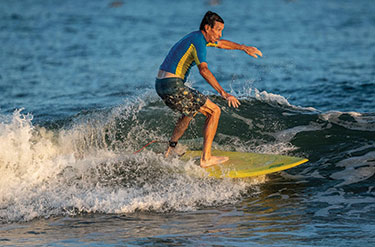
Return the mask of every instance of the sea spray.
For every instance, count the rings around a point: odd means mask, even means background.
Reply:
[[[148,210],[162,212],[173,210],[183,211],[195,209],[202,206],[212,206],[218,204],[235,202],[249,187],[249,183],[239,181],[221,180],[216,181],[206,177],[200,168],[191,162],[185,163],[177,159],[167,160],[160,154],[149,151],[136,155],[126,152],[126,148],[121,152],[117,149],[112,149],[104,144],[106,140],[102,138],[101,131],[111,125],[112,118],[117,119],[119,115],[107,114],[102,115],[110,116],[104,122],[102,118],[97,121],[97,112],[88,117],[89,121],[81,119],[69,128],[49,130],[32,124],[32,116],[16,110],[11,120],[1,122],[1,137],[2,143],[1,159],[0,218],[2,222],[31,220],[37,217],[50,217],[54,215],[74,215],[84,213],[131,213],[137,210]]]

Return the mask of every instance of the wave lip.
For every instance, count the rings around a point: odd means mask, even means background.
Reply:
[[[246,99],[250,98],[254,98],[259,101],[262,102],[278,107],[283,106],[281,107],[286,107],[290,109],[293,109],[301,111],[313,112],[317,112],[317,109],[316,109],[312,107],[307,107],[297,106],[290,103],[286,98],[281,95],[270,93],[266,91],[260,91],[256,88],[249,88],[244,92],[240,93],[240,97]]]

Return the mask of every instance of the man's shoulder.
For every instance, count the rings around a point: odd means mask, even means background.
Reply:
[[[203,37],[203,35],[201,31],[199,30],[195,31],[194,31],[190,33],[192,35],[196,37]]]
[[[205,42],[204,36],[203,36],[202,32],[198,30],[199,31],[194,31],[188,34],[184,37],[184,39],[188,39],[188,40],[196,42]]]

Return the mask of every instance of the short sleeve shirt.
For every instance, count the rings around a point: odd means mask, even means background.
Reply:
[[[218,43],[210,43],[206,41],[202,32],[200,31],[195,31],[185,36],[172,47],[164,61],[161,65],[160,69],[177,75],[185,81],[189,74],[192,66],[201,64],[203,62],[207,63],[206,56],[206,46],[216,47]]]

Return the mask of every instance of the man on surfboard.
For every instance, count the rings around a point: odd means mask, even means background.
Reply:
[[[206,57],[206,46],[232,50],[241,50],[254,57],[262,56],[261,51],[254,47],[238,44],[234,42],[220,39],[224,28],[224,21],[218,14],[208,11],[203,18],[200,26],[200,30],[188,34],[174,45],[161,65],[157,76],[155,86],[158,94],[171,109],[182,113],[182,115],[177,122],[170,140],[168,149],[165,154],[166,158],[176,146],[178,141],[183,135],[194,116],[199,112],[207,117],[204,128],[204,137],[203,150],[200,162],[201,167],[207,167],[227,161],[229,157],[212,156],[211,151],[212,143],[215,136],[221,112],[220,108],[204,95],[194,89],[185,86],[185,82],[192,66],[197,65],[201,75],[223,98],[227,100],[229,106],[236,108],[241,104],[237,98],[227,93],[221,86],[208,68]]]

